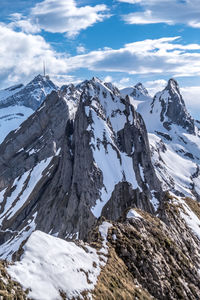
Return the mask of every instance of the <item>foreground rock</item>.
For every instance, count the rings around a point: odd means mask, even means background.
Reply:
[[[200,240],[192,229],[181,215],[186,214],[185,205],[190,205],[196,216],[200,216],[200,206],[195,204],[191,199],[183,200],[183,205],[177,204],[178,199],[167,194],[158,218],[139,209],[127,209],[119,221],[111,222],[106,221],[102,218],[98,222],[98,226],[89,233],[88,243],[78,242],[74,243],[65,241],[37,231],[33,233],[23,248],[23,254],[20,261],[8,267],[9,274],[23,286],[25,290],[29,291],[28,297],[35,300],[42,299],[131,299],[162,299],[166,300],[183,299],[198,299],[200,292],[200,277],[199,273],[200,263]]]

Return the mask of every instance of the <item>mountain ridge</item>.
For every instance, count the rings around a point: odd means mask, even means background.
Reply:
[[[121,91],[110,83],[106,83],[95,77],[77,85],[69,84],[51,92],[33,114],[16,129],[10,132],[0,145],[0,257],[9,260],[21,260],[7,269],[13,279],[18,281],[33,299],[40,299],[45,291],[41,285],[38,291],[29,279],[33,275],[30,268],[36,268],[36,276],[44,276],[43,270],[39,266],[44,263],[46,272],[52,267],[52,276],[56,276],[63,266],[62,262],[71,247],[76,250],[70,254],[70,264],[79,283],[85,281],[80,289],[73,286],[73,290],[66,287],[68,281],[67,268],[63,274],[66,283],[58,282],[47,277],[47,284],[58,299],[67,299],[83,297],[83,299],[103,297],[137,297],[141,299],[175,299],[179,297],[196,299],[200,288],[200,280],[198,271],[200,267],[200,211],[198,201],[200,197],[200,134],[195,122],[188,112],[176,81],[171,78],[164,90],[151,97],[140,82],[133,88]],[[87,264],[76,270],[77,253],[82,253]],[[52,261],[43,259],[47,251],[60,260],[56,267],[52,265]],[[35,242],[43,245],[39,254],[34,246]],[[22,265],[28,276],[26,281],[23,271],[19,271]],[[61,242],[64,252],[60,253],[59,246]],[[181,117],[174,118],[178,111]],[[94,275],[92,281],[87,279]],[[50,252],[55,247],[55,253]],[[128,286],[124,274],[128,280]]]

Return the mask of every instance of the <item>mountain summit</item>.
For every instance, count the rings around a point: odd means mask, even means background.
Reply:
[[[151,107],[151,113],[158,112],[159,112],[160,116],[160,120],[163,124],[163,125],[166,129],[170,130],[172,124],[176,124],[179,125],[184,128],[190,133],[195,133],[194,121],[190,114],[188,112],[186,108],[185,103],[181,94],[180,91],[177,81],[173,79],[170,79],[167,85],[163,91],[156,94],[153,100]]]
[[[135,100],[141,100],[139,101],[149,100],[150,98],[148,91],[141,82],[137,83],[134,87],[126,88],[125,88],[120,91],[122,95],[128,95],[134,99]]]
[[[160,183],[156,176],[151,162],[149,145],[145,125],[140,115],[135,111],[128,98],[122,98],[117,90],[109,87],[98,79],[88,80],[77,86],[78,91],[82,90],[77,110],[69,111],[76,93],[73,87],[62,89],[62,93],[54,91],[48,96],[41,107],[31,116],[26,120],[16,132],[11,132],[0,146],[1,159],[0,164],[0,186],[3,199],[0,216],[2,235],[10,227],[15,233],[15,238],[11,233],[4,236],[1,255],[6,255],[5,245],[12,241],[13,245],[10,249],[10,254],[14,250],[14,246],[22,236],[27,237],[27,231],[30,226],[30,222],[34,223],[32,230],[36,228],[42,231],[56,233],[60,237],[78,236],[82,239],[86,237],[89,230],[101,215],[114,219],[119,218],[123,210],[131,205],[140,207],[154,214],[160,205],[161,189]]]
[[[18,128],[22,122],[26,120],[42,103],[48,94],[50,94],[53,90],[57,90],[59,88],[46,76],[38,75],[30,82],[25,86],[22,84],[16,85],[0,91],[0,130],[1,128],[0,143],[1,143],[9,132]]]
[[[50,80],[48,76],[43,76],[39,74],[30,82],[25,86],[23,87],[20,86],[19,92],[16,88],[16,93],[13,93],[13,90],[11,89],[12,94],[9,96],[1,100],[0,98],[0,109],[6,107],[16,105],[25,106],[35,110],[39,107],[46,97],[51,91],[56,90],[59,88]]]
[[[2,281],[3,295],[9,295],[11,278],[21,284],[28,292],[27,298],[36,300],[47,299],[130,299],[198,299],[200,288],[199,270],[200,266],[200,206],[197,201],[200,197],[200,132],[196,126],[190,127],[192,119],[188,113],[176,80],[170,79],[167,86],[152,99],[141,83],[130,89],[128,95],[122,94],[112,83],[105,83],[96,77],[76,85],[69,84],[51,92],[35,111],[23,105],[8,106],[0,109],[5,113],[11,108],[30,109],[32,113],[19,127],[9,133],[0,145],[0,258],[16,261],[5,270],[5,262],[0,262]],[[37,95],[44,95],[44,85],[46,90],[53,88],[48,78],[37,76],[28,86],[26,100],[29,105],[34,89]],[[12,297],[22,292],[16,284],[12,291]],[[23,91],[23,86],[11,88],[8,92]]]

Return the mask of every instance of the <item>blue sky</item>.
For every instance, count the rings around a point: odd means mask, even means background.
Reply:
[[[42,61],[46,60],[47,70],[53,80],[59,84],[79,81],[96,76],[103,80],[111,81],[121,88],[133,85],[140,81],[147,87],[152,95],[164,87],[168,78],[173,77],[177,79],[189,109],[197,119],[200,105],[200,0],[113,0],[43,0],[38,1],[26,0],[0,0],[0,87],[3,88],[19,82],[26,82],[42,71]]]

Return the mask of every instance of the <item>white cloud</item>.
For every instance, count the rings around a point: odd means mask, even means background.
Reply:
[[[122,84],[126,84],[130,82],[130,78],[128,77],[123,77],[119,82]]]
[[[179,37],[175,37],[171,38],[164,38],[152,40],[146,40],[127,44],[122,48],[116,50],[110,49],[93,51],[85,54],[67,58],[68,69],[73,70],[86,67],[90,70],[97,71],[118,72],[122,72],[130,74],[141,74],[146,75],[159,74],[163,74],[171,76],[200,76],[200,44],[190,44],[184,45],[180,43],[177,43]]]
[[[106,82],[112,82],[113,80],[112,76],[109,75],[105,77],[103,81]]]
[[[118,0],[118,2],[129,3],[131,4],[135,4],[140,2],[143,0]]]
[[[78,46],[77,46],[76,50],[78,54],[81,54],[86,52],[86,50],[84,46],[80,45]]]
[[[67,67],[66,54],[65,56],[61,54],[55,52],[51,47],[41,36],[37,35],[27,34],[23,32],[17,32],[5,25],[1,24],[0,25],[0,79],[1,87],[5,88],[5,87],[18,82],[24,82],[24,77],[27,80],[31,79],[35,75],[42,72],[42,63],[45,58],[47,65],[47,70],[51,75],[58,74],[62,74],[66,73]]]
[[[129,76],[126,74],[134,74],[148,76],[149,79],[152,74],[170,76],[200,76],[200,44],[190,44],[184,45],[178,42],[178,37],[147,40],[127,44],[123,47],[119,49],[104,48],[103,50],[92,51],[88,53],[72,56],[66,54],[58,53],[39,35],[28,34],[24,32],[18,32],[8,26],[0,23],[0,49],[1,53],[0,60],[0,77],[1,87],[5,87],[11,84],[22,81],[31,79],[35,75],[42,72],[42,63],[44,59],[47,63],[47,71],[51,77],[57,76],[56,81],[77,81],[78,79],[70,76],[69,72],[81,69],[87,69],[91,71],[116,72],[124,73],[116,84],[120,87],[130,85]],[[162,85],[162,81],[148,82],[148,87],[153,91],[157,86]],[[117,80],[112,78],[112,73],[106,80],[116,83]]]
[[[63,74],[58,75],[54,74],[51,77],[51,78],[56,85],[60,87],[63,85],[70,84],[70,83],[77,84],[83,81],[83,79],[75,77],[75,76]]]
[[[73,37],[77,35],[81,30],[85,29],[90,26],[94,25],[95,23],[100,22],[109,17],[108,10],[107,6],[103,4],[94,6],[84,6],[80,7],[76,6],[76,2],[73,0],[45,0],[42,2],[38,3],[32,8],[31,13],[31,17],[40,27],[40,28],[52,33],[65,33],[69,37]]]
[[[23,16],[19,13],[15,13],[10,16],[11,21],[13,21],[7,26],[13,29],[19,28],[22,32],[36,34],[34,33],[39,33],[41,31],[38,25],[38,24],[32,22],[31,19],[29,19]]]
[[[138,12],[133,12],[122,17],[127,23],[132,24],[139,24],[162,23],[166,23],[170,25],[177,23],[184,24],[188,25],[188,26],[196,28],[200,28],[200,0],[185,0],[181,1],[177,0],[140,0],[136,1],[122,0],[117,0],[120,2],[125,2],[134,4],[137,3],[141,6],[142,11]]]
[[[117,79],[112,77],[112,76],[109,75],[105,77],[103,81],[106,82],[110,82],[114,85],[119,89],[122,89],[130,85],[130,78],[128,77],[123,77],[119,80],[115,80]]]
[[[157,79],[159,80],[149,81],[144,82],[144,85],[147,89],[150,95],[153,96],[159,91],[163,90],[166,86],[167,85],[167,81],[162,79]]]
[[[186,87],[181,87],[180,90],[182,94],[185,101],[186,105],[188,109],[192,114],[192,115],[200,120],[200,113],[199,115],[200,107],[200,86],[184,86]]]

